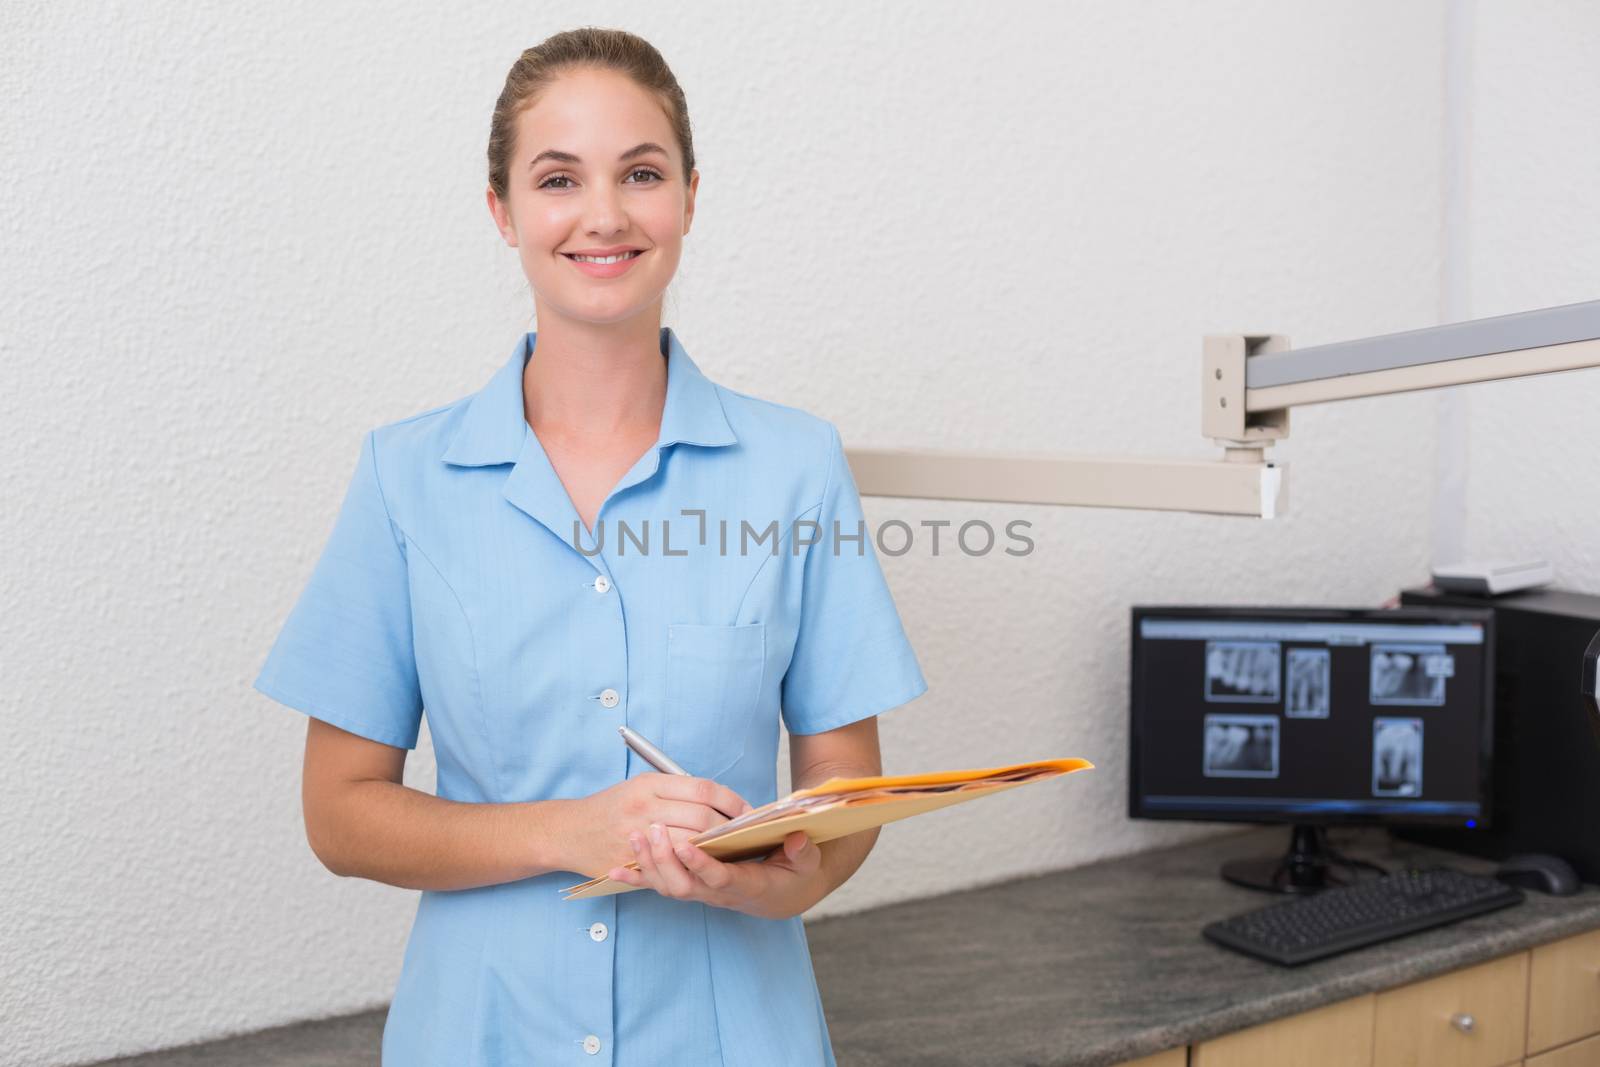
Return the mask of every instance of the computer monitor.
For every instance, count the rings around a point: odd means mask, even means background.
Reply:
[[[1293,825],[1286,855],[1225,863],[1222,876],[1239,884],[1285,892],[1306,892],[1354,880],[1353,863],[1327,848],[1325,827],[1349,823],[1487,826],[1493,731],[1493,613],[1485,609],[1443,608],[1368,609],[1134,606],[1131,623],[1129,815],[1136,818],[1244,821]]]

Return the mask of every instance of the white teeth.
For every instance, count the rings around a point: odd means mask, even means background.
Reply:
[[[596,257],[580,255],[574,255],[571,257],[578,261],[602,264],[614,263],[625,259],[632,258],[640,253],[636,252],[629,252],[607,257]]]

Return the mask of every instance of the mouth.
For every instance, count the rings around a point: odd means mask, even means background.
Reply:
[[[561,254],[576,262],[603,265],[631,260],[642,254],[643,250],[637,249],[633,249],[608,256],[592,256],[568,253]]]

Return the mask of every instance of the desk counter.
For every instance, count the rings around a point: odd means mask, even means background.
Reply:
[[[1441,974],[1600,928],[1600,889],[1586,885],[1578,895],[1558,898],[1531,891],[1520,905],[1293,969],[1266,964],[1216,947],[1199,934],[1204,924],[1278,899],[1222,882],[1217,869],[1224,859],[1281,852],[1288,844],[1288,829],[1247,831],[1064,871],[812,922],[808,936],[839,1067],[1034,1065],[1038,1067],[1106,1067]],[[1480,873],[1494,868],[1481,859],[1428,849],[1373,831],[1334,831],[1335,847],[1387,867],[1445,865]]]

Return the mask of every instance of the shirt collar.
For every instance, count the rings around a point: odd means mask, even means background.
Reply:
[[[480,391],[472,395],[458,428],[441,458],[455,466],[484,466],[517,462],[530,429],[526,422],[523,389],[524,369],[536,346],[536,332],[529,332],[517,343],[509,359]],[[715,386],[695,365],[670,326],[660,330],[660,348],[667,361],[667,387],[656,450],[675,443],[715,446],[734,444],[738,440],[729,424]]]

